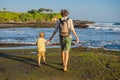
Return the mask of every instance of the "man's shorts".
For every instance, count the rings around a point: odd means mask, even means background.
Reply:
[[[38,51],[38,52],[37,56],[39,57],[43,56],[41,57],[45,57],[45,51]]]
[[[63,51],[68,51],[69,52],[70,51],[71,43],[72,39],[69,37],[60,37],[61,49]]]

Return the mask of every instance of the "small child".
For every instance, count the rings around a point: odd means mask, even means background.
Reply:
[[[36,42],[38,54],[37,53],[38,59],[38,67],[42,66],[41,65],[41,56],[45,65],[45,56],[46,48],[45,44],[46,46],[46,41],[44,37],[45,36],[44,32],[40,32],[39,35],[39,37]]]

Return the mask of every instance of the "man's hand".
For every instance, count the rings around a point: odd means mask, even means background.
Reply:
[[[76,44],[78,44],[79,43],[79,39],[77,38],[76,40]]]

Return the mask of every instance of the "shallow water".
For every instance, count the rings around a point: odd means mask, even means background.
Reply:
[[[78,35],[80,40],[80,44],[76,45],[78,46],[81,45],[87,47],[91,47],[95,48],[99,47],[108,49],[113,50],[120,50],[120,25],[113,25],[113,23],[97,23],[95,24],[89,25],[89,28],[85,29],[78,29],[77,27],[76,31]],[[0,43],[16,43],[35,44],[37,37],[38,39],[39,32],[45,32],[45,38],[48,40],[54,30],[54,28],[3,28],[1,29],[0,30]],[[58,32],[54,37],[52,41],[50,42],[53,43],[57,43],[59,42],[59,38],[58,34],[59,36]],[[36,48],[35,46],[31,46],[27,47],[26,46],[22,47],[19,48],[23,48],[28,48],[28,49],[32,48]],[[75,38],[74,35],[72,41],[75,42]],[[14,48],[18,48],[19,47],[12,47]],[[58,47],[56,46],[55,46],[53,47]]]

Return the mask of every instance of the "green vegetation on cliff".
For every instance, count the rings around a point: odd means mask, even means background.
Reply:
[[[55,20],[60,18],[62,16],[58,13],[52,13],[54,12],[50,9],[41,8],[38,10],[33,9],[27,12],[16,12],[4,11],[0,11],[0,22],[54,22]]]

